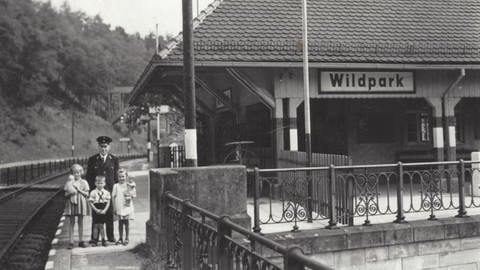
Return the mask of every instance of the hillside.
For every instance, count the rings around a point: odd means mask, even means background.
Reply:
[[[37,105],[20,110],[16,110],[8,107],[3,101],[0,101],[2,109],[0,112],[0,150],[0,162],[2,163],[23,160],[31,160],[47,158],[64,157],[71,157],[71,110],[63,110],[59,104]],[[117,153],[122,151],[118,138],[122,137],[127,134],[122,134],[115,130],[111,124],[103,119],[91,113],[75,111],[75,155],[80,156],[89,155],[98,151],[95,138],[100,135],[105,134],[112,137],[114,141],[112,144],[112,152]],[[145,133],[139,134],[135,132],[129,136],[133,139],[133,152],[145,151]],[[123,152],[127,151],[126,144],[123,144]]]
[[[155,39],[152,34],[143,38],[138,34],[127,34],[121,26],[113,28],[104,22],[100,16],[90,17],[81,12],[73,12],[66,3],[58,10],[54,9],[49,2],[43,3],[30,0],[0,0],[0,63],[0,162],[16,161],[20,160],[71,156],[71,125],[72,109],[76,111],[75,139],[76,155],[84,155],[97,151],[95,139],[98,135],[105,134],[111,136],[117,143],[118,138],[128,136],[119,132],[122,128],[114,127],[103,118],[107,116],[107,91],[118,85],[133,85],[148,62],[154,50]],[[138,151],[144,148],[146,135],[135,132],[131,136]],[[113,146],[113,152],[120,152],[119,142]],[[161,37],[160,42],[162,47],[165,41]],[[135,126],[135,130],[142,129]]]

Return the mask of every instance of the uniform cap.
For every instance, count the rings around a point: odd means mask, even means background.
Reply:
[[[100,136],[95,140],[99,143],[97,144],[108,144],[112,142],[112,139],[110,137],[106,136]]]

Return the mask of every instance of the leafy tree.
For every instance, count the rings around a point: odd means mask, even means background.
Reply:
[[[125,85],[133,85],[154,52],[151,43],[153,37],[151,33],[143,40],[138,34],[130,35],[120,26],[113,29],[98,16],[90,17],[82,12],[73,12],[66,3],[57,11],[48,3],[40,3],[29,0],[0,0],[0,63],[0,84],[1,96],[16,106],[28,106],[54,99],[61,99],[67,103],[74,103],[85,109],[93,109],[101,114],[105,113],[106,91],[114,86]],[[166,42],[161,38],[162,46]]]

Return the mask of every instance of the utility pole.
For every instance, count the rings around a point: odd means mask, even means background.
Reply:
[[[156,133],[157,137],[157,166],[159,169],[161,165],[160,160],[160,112],[157,112],[157,135]]]
[[[308,41],[307,28],[308,30],[307,21],[307,0],[302,0],[303,2],[302,8],[303,36],[303,72],[304,78],[303,82],[304,86],[304,95],[305,133],[305,145],[307,157],[307,165],[309,168],[312,164],[311,134],[310,106],[309,80],[309,71],[308,48]]]
[[[155,54],[158,54],[159,52],[159,47],[158,32],[158,22],[156,25],[155,41]]]
[[[308,40],[307,9],[307,0],[302,0],[303,2],[302,8],[303,34],[303,64],[304,86],[304,97],[305,131],[305,139],[306,156],[307,158],[306,163],[307,168],[312,166],[311,132],[310,107],[309,78],[309,71],[308,48]],[[311,172],[307,172],[308,185],[307,189],[308,197],[306,211],[307,209],[307,222],[312,222],[313,208],[313,179],[311,176]]]
[[[75,117],[75,113],[76,112],[72,111],[72,119],[71,136],[71,147],[72,155],[71,153],[72,157],[76,156],[74,154],[75,147],[74,138],[74,129],[75,119],[74,121]]]
[[[185,166],[196,167],[198,162],[197,153],[197,142],[196,119],[195,87],[194,77],[195,75],[194,64],[193,31],[192,12],[192,0],[182,0],[183,22],[183,50],[184,72],[185,114]]]

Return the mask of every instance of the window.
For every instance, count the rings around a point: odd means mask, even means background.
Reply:
[[[413,112],[411,113],[407,113],[406,118],[406,137],[408,143],[425,143],[430,142],[431,138],[431,118],[429,114],[425,112]]]
[[[358,143],[388,143],[394,141],[395,118],[393,113],[385,112],[378,112],[374,113],[368,113],[359,115],[357,129]]]

